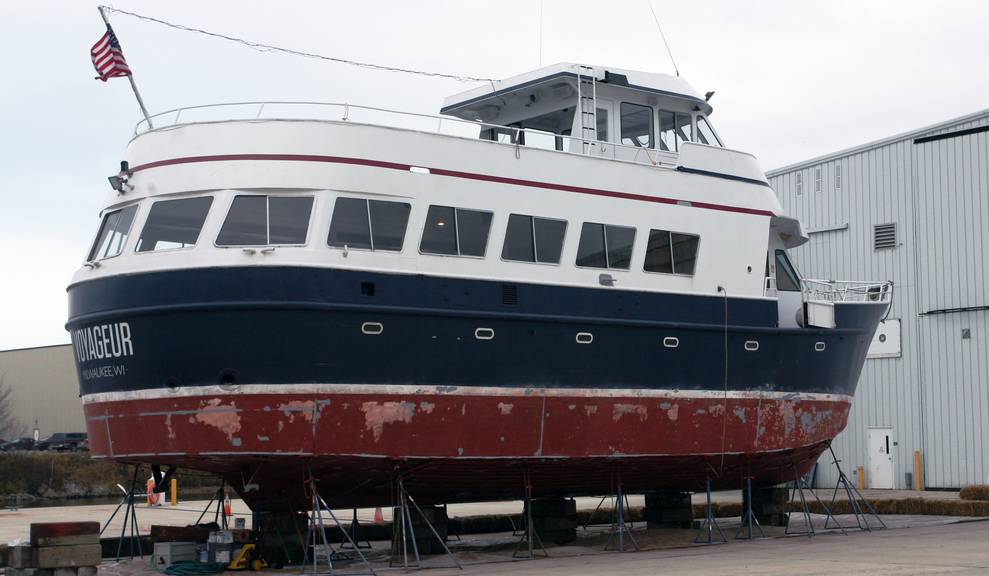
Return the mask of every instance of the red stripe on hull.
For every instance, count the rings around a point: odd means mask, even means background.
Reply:
[[[521,466],[530,466],[541,483],[536,492],[580,494],[608,492],[614,466],[621,465],[625,484],[645,489],[667,486],[694,488],[710,476],[717,484],[737,485],[738,474],[750,474],[769,483],[791,478],[794,465],[804,472],[831,438],[843,430],[850,405],[845,397],[805,399],[605,397],[420,395],[342,394],[232,394],[92,403],[85,405],[92,454],[124,461],[152,462],[213,471],[240,478],[245,468],[259,479],[262,489],[248,498],[266,499],[275,489],[300,483],[304,469],[311,465],[346,505],[387,501],[387,479],[396,466],[410,470],[425,498],[440,501],[500,498],[517,494]]]

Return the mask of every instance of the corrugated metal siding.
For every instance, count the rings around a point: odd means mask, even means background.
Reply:
[[[11,390],[11,398],[15,413],[26,428],[25,433],[29,435],[36,422],[42,438],[56,432],[82,432],[86,430],[72,350],[70,344],[40,348],[0,351],[0,375]]]
[[[897,488],[907,488],[904,473],[913,471],[913,450],[922,450],[927,487],[953,487],[988,480],[989,450],[980,440],[989,430],[989,352],[987,311],[924,316],[924,312],[938,307],[981,306],[989,304],[987,278],[989,221],[989,133],[979,134],[915,145],[911,134],[851,150],[845,155],[832,155],[769,174],[786,213],[798,217],[811,233],[811,242],[791,252],[800,272],[809,278],[894,281],[896,288],[890,318],[901,318],[902,357],[866,360],[846,431],[837,438],[834,448],[850,476],[859,466],[868,469],[866,437],[868,426],[893,426],[894,476]],[[872,242],[873,225],[896,222],[897,248],[874,251]],[[989,124],[989,110],[980,115],[930,130],[926,134],[940,134]],[[820,485],[834,485],[838,475],[824,458],[817,475]],[[826,184],[821,192],[814,192],[814,169],[821,165]],[[842,165],[842,187],[836,191],[833,168]],[[795,173],[803,172],[803,193],[796,195]],[[961,340],[962,325],[971,329],[971,340]]]

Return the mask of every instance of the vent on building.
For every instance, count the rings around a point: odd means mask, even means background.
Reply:
[[[896,227],[895,223],[874,225],[874,249],[877,250],[890,248],[894,248],[896,245]]]
[[[842,168],[840,164],[836,164],[834,174],[835,189],[840,190],[842,186]]]

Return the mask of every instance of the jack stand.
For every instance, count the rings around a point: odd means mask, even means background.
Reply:
[[[828,447],[833,459],[833,463],[840,475],[832,496],[831,508],[835,509],[836,498],[840,487],[845,491],[852,512],[855,516],[857,526],[860,530],[869,531],[876,529],[887,529],[886,525],[870,503],[863,496],[855,486],[850,483],[841,466],[832,447],[829,442]],[[869,524],[868,515],[873,516],[879,523],[881,527],[874,528]],[[830,528],[829,521],[825,522],[825,528]]]
[[[393,535],[391,555],[389,562],[389,567],[395,567],[396,557],[400,548],[402,559],[402,565],[404,569],[409,569],[408,543],[411,539],[415,562],[414,568],[422,568],[421,561],[413,524],[411,511],[414,509],[458,569],[463,570],[462,566],[452,553],[425,514],[405,488],[403,479],[399,476],[396,482],[396,489],[398,504],[397,518],[393,518]]]
[[[130,546],[130,557],[134,559],[135,542],[139,557],[143,557],[143,549],[140,540],[140,535],[136,518],[135,499],[135,490],[140,466],[135,466],[134,473],[129,491],[127,491],[116,508],[99,533],[101,537],[121,508],[125,507],[124,521],[122,526],[117,549],[116,561],[119,562],[123,554],[124,539],[129,526],[130,534],[129,540]]]
[[[729,542],[719,525],[713,512],[711,492],[711,482],[709,478],[706,481],[706,509],[705,518],[698,528],[698,532],[695,536],[694,543],[714,544],[727,543]],[[713,536],[715,529],[719,535],[720,543],[714,540]],[[701,535],[706,532],[706,542],[701,542]]]
[[[825,526],[832,520],[840,531],[847,536],[847,533],[834,516],[829,507],[822,502],[815,492],[809,485],[804,477],[799,476],[795,465],[793,467],[794,475],[793,486],[790,501],[790,506],[794,503],[795,498],[799,493],[802,513],[807,527],[806,531],[791,530],[790,523],[792,512],[788,511],[785,532],[786,535],[804,535],[811,537],[816,536],[816,531],[813,526],[811,513],[805,495],[805,490],[809,491],[819,505],[824,511],[826,515]]]
[[[740,526],[736,530],[735,535],[735,539],[753,539],[753,526],[759,529],[760,537],[765,538],[765,534],[759,522],[752,509],[752,498],[751,477],[746,477],[746,487],[747,499]],[[743,532],[747,535],[742,536]]]
[[[348,541],[341,544],[340,548],[345,549],[350,548],[350,542],[355,542],[357,548],[372,549],[370,542],[365,539],[362,544],[359,533],[359,522],[357,516],[357,509],[354,507],[352,521],[349,528],[349,535],[350,537]]]
[[[627,496],[624,494],[622,481],[620,471],[618,475],[616,502],[617,505],[613,511],[613,521],[610,535],[603,549],[607,551],[613,539],[617,534],[618,548],[619,552],[625,552],[625,536],[626,534],[637,552],[640,548],[633,535],[631,529],[631,523],[626,523],[626,518],[629,511]]]
[[[327,575],[331,576],[335,574],[333,564],[333,551],[327,536],[323,516],[323,511],[327,513],[340,531],[359,556],[367,571],[347,574],[368,574],[376,576],[375,571],[349,534],[339,521],[330,508],[321,497],[318,492],[315,480],[310,471],[308,480],[304,482],[312,494],[311,503],[311,515],[305,541],[305,551],[302,574],[313,576]],[[321,547],[326,560],[328,571],[324,572],[319,571],[319,549]],[[307,572],[310,562],[310,544],[312,551],[312,570]]]
[[[221,479],[221,484],[215,494],[213,495],[194,525],[199,525],[203,518],[209,511],[215,500],[216,506],[213,522],[219,526],[224,530],[228,530],[228,521],[223,509],[225,496],[225,480]]]
[[[600,500],[593,512],[589,515],[582,528],[586,531],[592,523],[592,521],[599,511],[606,500],[612,498],[612,496],[603,496]]]
[[[524,490],[524,502],[523,515],[524,531],[520,540],[517,544],[512,556],[513,559],[535,559],[535,544],[537,544],[545,557],[549,556],[541,539],[534,527],[532,512],[532,492],[531,477],[529,471],[525,470],[523,474]],[[520,554],[523,544],[527,544],[527,555]]]

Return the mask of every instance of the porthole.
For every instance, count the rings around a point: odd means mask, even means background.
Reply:
[[[749,340],[745,342],[744,347],[746,351],[757,351],[759,348],[759,342],[754,340]]]
[[[379,322],[364,322],[361,327],[362,333],[369,335],[380,335],[383,331],[383,324]]]
[[[664,347],[671,348],[677,348],[679,345],[679,339],[676,337],[665,337],[663,340]]]
[[[815,351],[819,352],[823,352],[826,348],[826,346],[825,342],[820,341],[815,343]]]
[[[494,338],[494,330],[490,328],[477,328],[475,331],[475,338],[481,340],[490,340]]]
[[[593,334],[586,332],[578,332],[575,338],[577,343],[582,344],[588,344],[592,343],[593,339]]]

